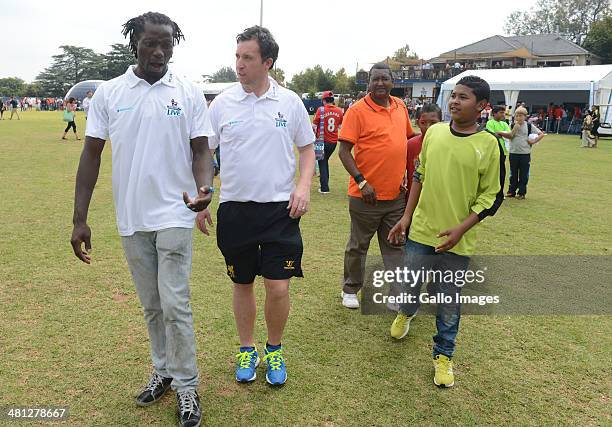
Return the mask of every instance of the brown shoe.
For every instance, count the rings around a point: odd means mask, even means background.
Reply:
[[[518,195],[516,198],[519,200],[524,200],[526,198],[525,195]]]

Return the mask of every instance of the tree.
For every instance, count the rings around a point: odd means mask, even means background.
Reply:
[[[101,79],[104,66],[104,60],[91,49],[75,46],[63,45],[59,47],[63,52],[58,55],[54,55],[52,64],[37,76],[37,82],[39,82],[44,94],[55,97],[64,96],[69,89],[78,82],[89,79]]]
[[[585,39],[583,46],[586,49],[602,58],[603,63],[612,63],[612,16],[607,16],[602,19],[594,23],[591,28]]]
[[[558,33],[578,44],[582,43],[594,22],[610,14],[610,7],[609,0],[538,0],[533,11],[514,11],[507,18],[503,29],[509,34],[519,35],[536,34],[547,34]]]
[[[218,70],[211,76],[214,83],[219,82],[237,82],[237,77],[235,72],[232,67],[226,66],[228,67],[223,67]]]
[[[333,89],[334,93],[340,94],[344,94],[349,93],[350,89],[350,84],[349,79],[344,68],[339,69],[334,76],[334,84]]]
[[[281,85],[285,86],[285,74],[283,70],[279,68],[274,68],[269,70],[269,74],[275,81]]]
[[[109,80],[124,74],[129,66],[135,63],[135,58],[128,45],[118,43],[111,45],[111,50],[104,55],[103,54],[104,63],[104,70],[102,79]]]
[[[7,78],[0,78],[0,96],[18,96],[20,97],[25,95],[24,91],[26,84],[22,79],[15,77],[11,77]]]
[[[418,59],[418,54],[417,56],[416,52],[411,51],[408,44],[407,44],[396,51],[395,52],[392,58],[392,59],[396,61],[400,61],[408,59]]]
[[[330,69],[324,70],[320,65],[316,65],[314,68],[308,68],[302,72],[293,76],[291,81],[288,85],[289,88],[299,94],[310,92],[318,92],[332,89],[335,84],[335,78],[334,73]]]

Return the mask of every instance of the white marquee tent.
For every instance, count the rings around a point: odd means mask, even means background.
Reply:
[[[582,102],[589,106],[612,104],[612,64],[606,65],[563,67],[468,70],[442,83],[440,93],[437,102],[443,111],[443,117],[448,118],[448,102],[452,89],[461,78],[468,75],[475,75],[481,77],[489,83],[492,91],[503,91],[505,105],[515,106],[519,99],[523,99],[531,94],[538,93],[542,99],[538,102],[548,104],[548,100],[559,100],[555,103],[572,102]],[[612,121],[612,108],[607,108],[602,121],[609,123]]]

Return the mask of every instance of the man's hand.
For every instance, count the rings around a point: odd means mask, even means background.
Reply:
[[[75,256],[85,263],[90,264],[91,262],[91,252],[92,248],[91,243],[91,231],[89,226],[85,223],[82,224],[74,225],[71,239],[71,243]],[[85,245],[85,250],[82,249],[83,242]]]
[[[360,190],[362,194],[362,198],[365,203],[368,204],[372,205],[376,205],[377,201],[375,189],[368,183],[367,182],[361,190]]]
[[[388,235],[387,240],[393,245],[399,246],[405,244],[406,240],[406,232],[410,226],[411,218],[404,215],[393,227],[390,231]]]
[[[195,212],[200,212],[207,208],[212,200],[212,195],[214,191],[213,187],[209,186],[203,186],[198,189],[198,194],[193,200],[189,198],[187,192],[183,192],[183,199],[186,206],[191,210]]]
[[[309,188],[302,186],[298,186],[291,195],[287,208],[290,210],[289,215],[292,218],[298,218],[302,216],[307,212],[309,208],[310,198]]]
[[[199,230],[204,234],[208,236],[210,235],[206,223],[212,227],[213,223],[210,212],[207,208],[197,213],[196,218],[196,224]]]
[[[441,237],[448,236],[447,240],[435,248],[435,252],[439,253],[448,251],[454,247],[459,241],[462,237],[465,232],[462,226],[457,226],[453,228],[442,232],[437,235],[437,237]]]

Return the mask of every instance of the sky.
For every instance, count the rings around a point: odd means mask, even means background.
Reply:
[[[406,44],[422,58],[427,59],[496,34],[503,35],[504,19],[515,9],[527,10],[534,3],[528,0],[514,0],[510,2],[484,2],[480,0],[447,0],[427,1],[387,0],[382,2],[355,0],[318,1],[263,0],[263,25],[269,28],[281,48],[276,66],[284,70],[287,78],[317,64],[335,71],[344,67],[349,75],[353,75],[357,67],[367,69],[374,63],[387,57]],[[193,1],[189,0],[120,0],[82,1],[70,3],[41,0],[20,1],[0,0],[0,18],[4,35],[0,68],[0,77],[19,77],[30,83],[52,60],[52,55],[60,53],[58,47],[65,44],[90,48],[99,53],[106,53],[112,43],[126,43],[121,33],[123,22],[148,11],[165,13],[179,25],[186,37],[174,50],[172,67],[177,72],[193,80],[201,80],[202,74],[211,74],[223,66],[234,66],[235,36],[245,28],[260,23],[260,0]]]

